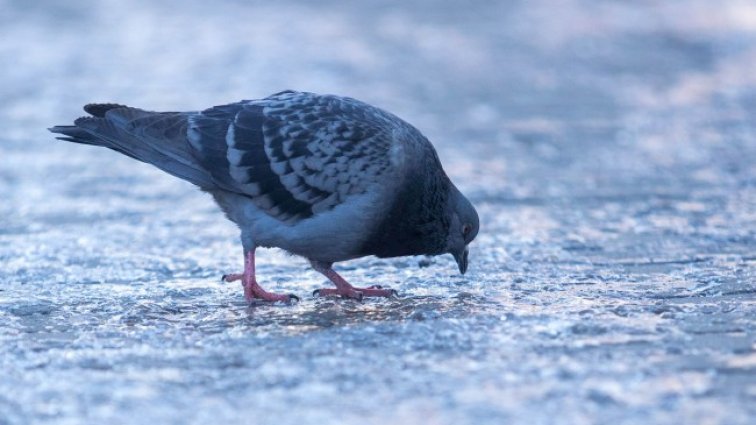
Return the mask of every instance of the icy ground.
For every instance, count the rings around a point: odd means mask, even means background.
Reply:
[[[0,0],[0,424],[55,423],[395,424],[616,423],[756,424],[756,6],[750,1],[633,2],[574,0],[366,2],[108,1],[79,2]],[[56,142],[44,128],[72,121],[89,101],[114,101],[157,110],[195,109],[268,94],[288,88],[350,95],[389,109],[416,125],[434,142],[450,176],[478,207],[483,228],[472,249],[470,273],[460,277],[450,256],[420,268],[421,258],[353,260],[338,267],[354,283],[391,285],[404,295],[403,300],[357,302],[313,299],[308,294],[327,283],[301,260],[274,250],[259,253],[260,279],[269,289],[299,294],[304,300],[296,306],[245,306],[240,286],[220,283],[220,275],[242,267],[237,232],[206,196],[185,183],[107,150]]]

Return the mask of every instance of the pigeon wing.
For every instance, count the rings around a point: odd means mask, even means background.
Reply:
[[[213,176],[219,186],[250,197],[259,209],[284,222],[292,224],[334,208],[356,195],[365,193],[386,178],[398,177],[402,160],[399,155],[397,129],[408,125],[390,114],[353,99],[333,96],[317,96],[309,93],[283,92],[259,101],[247,101],[209,109],[189,119],[188,139],[197,159]]]

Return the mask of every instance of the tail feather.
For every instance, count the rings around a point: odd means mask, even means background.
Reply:
[[[133,154],[117,147],[117,146],[108,144],[104,141],[99,139],[81,128],[74,125],[75,126],[55,126],[47,129],[51,132],[64,135],[64,137],[56,137],[57,140],[96,146],[104,146],[130,157],[138,160],[140,159]]]
[[[63,135],[65,137],[56,137],[56,139],[66,141],[85,144],[96,144],[96,138],[82,129],[75,126],[60,125],[48,128],[49,131],[54,133]]]
[[[203,188],[210,189],[216,186],[209,172],[202,167],[192,156],[186,136],[187,114],[181,113],[163,113],[151,112],[116,104],[89,104],[83,108],[93,116],[77,118],[72,126],[55,126],[48,130],[64,136],[56,139],[72,142],[106,147],[133,158],[153,165],[168,173],[191,182]]]

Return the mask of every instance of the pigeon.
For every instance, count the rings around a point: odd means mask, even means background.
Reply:
[[[471,203],[449,179],[432,144],[416,128],[391,113],[352,98],[286,90],[258,100],[245,100],[194,112],[154,112],[112,103],[96,103],[83,106],[89,116],[76,119],[73,124],[49,128],[61,140],[107,148],[154,166],[174,176],[190,182],[212,196],[226,216],[240,228],[244,259],[244,273],[223,275],[224,282],[241,281],[246,301],[289,302],[300,300],[296,295],[268,292],[258,284],[255,272],[255,252],[258,247],[276,247],[307,259],[313,268],[335,284],[335,288],[315,290],[313,296],[337,296],[360,300],[364,297],[396,297],[397,291],[377,285],[362,288],[354,287],[332,269],[334,263],[366,256],[389,257],[452,254],[462,275],[468,268],[468,247],[479,231],[479,216]]]

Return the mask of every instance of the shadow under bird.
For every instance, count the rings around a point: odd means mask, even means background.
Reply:
[[[241,280],[246,300],[285,301],[299,300],[295,295],[270,293],[257,284],[255,273],[255,251],[257,247],[277,247],[308,259],[313,268],[331,280],[337,287],[315,291],[315,296],[339,296],[358,299],[371,296],[390,297],[397,292],[377,286],[356,289],[332,269],[333,263],[370,255],[381,257],[452,254],[462,274],[468,268],[468,245],[478,234],[479,222],[476,210],[448,178],[431,143],[416,128],[392,114],[352,98],[291,91],[284,91],[259,100],[247,100],[193,112],[154,112],[116,104],[89,104],[83,108],[90,116],[77,119],[72,126],[54,126],[50,131],[63,135],[60,140],[107,147],[190,182],[212,195],[227,217],[240,227],[245,264],[243,273],[223,276],[226,281]]]

